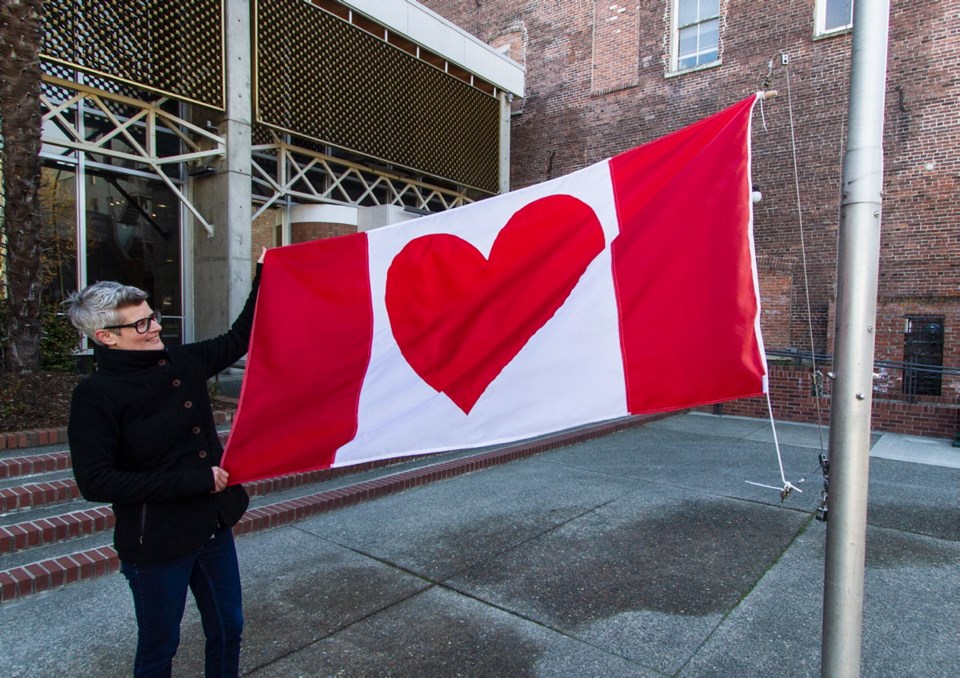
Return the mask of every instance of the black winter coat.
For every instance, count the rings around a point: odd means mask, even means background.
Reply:
[[[96,348],[97,371],[78,385],[73,394],[68,431],[73,469],[81,495],[93,502],[112,502],[115,516],[114,544],[121,561],[143,562],[173,559],[200,547],[219,526],[234,526],[250,503],[243,486],[236,485],[214,494],[213,466],[219,466],[223,452],[215,426],[206,380],[230,366],[247,353],[261,269],[258,265],[252,290],[243,310],[227,333],[212,339],[156,351],[135,351]]]

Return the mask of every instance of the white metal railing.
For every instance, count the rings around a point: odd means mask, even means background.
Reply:
[[[225,139],[219,135],[172,114],[162,108],[171,98],[165,97],[149,102],[99,90],[67,80],[45,75],[43,81],[72,93],[61,101],[55,101],[41,92],[41,100],[43,123],[54,122],[64,136],[45,136],[43,141],[47,144],[142,164],[150,168],[168,187],[194,216],[209,234],[213,234],[213,226],[208,222],[176,183],[161,169],[164,165],[193,163],[209,158],[222,158],[226,151]],[[107,124],[109,131],[89,138],[81,129],[78,115],[76,122],[69,119],[67,112],[73,107],[97,113]],[[187,152],[162,156],[158,154],[158,134],[172,133],[181,141]],[[122,119],[111,110],[110,103],[124,105],[132,114]],[[113,148],[110,143],[119,137],[133,152]],[[143,129],[142,142],[132,130],[138,127]]]
[[[393,205],[422,210],[430,210],[430,205],[438,202],[443,210],[473,202],[464,189],[445,188],[416,179],[291,144],[275,131],[269,129],[270,139],[268,143],[254,145],[252,149],[252,170],[254,181],[272,193],[253,215],[254,220],[280,199],[290,197],[310,203],[331,203],[355,206],[364,204]],[[348,190],[348,183],[355,187],[353,191]]]

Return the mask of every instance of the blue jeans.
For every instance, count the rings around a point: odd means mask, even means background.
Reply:
[[[241,589],[238,564],[232,532],[229,528],[222,528],[203,546],[184,556],[166,561],[147,563],[121,562],[121,570],[127,579],[133,595],[138,628],[138,640],[134,670],[136,677],[171,676],[172,662],[180,642],[180,627],[185,607],[187,588],[191,590],[196,601],[205,635],[205,674],[208,678],[238,676],[240,647],[243,623]]]

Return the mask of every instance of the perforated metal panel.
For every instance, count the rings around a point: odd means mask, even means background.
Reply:
[[[43,58],[115,80],[130,83],[142,88],[222,110],[224,106],[224,49],[223,0],[45,0]]]
[[[257,67],[255,93],[257,121],[263,124],[491,193],[499,188],[499,100],[345,21],[303,0],[257,0],[255,38]]]

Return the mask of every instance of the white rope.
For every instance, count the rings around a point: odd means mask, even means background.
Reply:
[[[784,65],[787,90],[788,109],[790,128],[795,190],[803,272],[805,297],[812,367],[812,374],[816,375],[818,373],[812,324],[812,316],[804,232],[798,165],[796,136],[794,122],[789,62]],[[815,393],[818,433],[821,452],[824,446],[822,428],[822,418],[820,402],[821,394],[821,389],[817,389]]]
[[[773,66],[773,59],[768,60],[768,70],[760,88],[762,92],[766,93],[770,85]],[[766,96],[761,96],[759,99],[762,125],[764,132],[768,131],[767,125],[765,120],[764,103]]]
[[[761,118],[762,125],[764,132],[768,131],[768,130],[765,118],[764,107],[764,103],[765,97],[761,96],[759,98]]]
[[[799,176],[799,168],[790,76],[789,60],[784,52],[780,51],[781,62],[785,69],[785,78],[786,84],[796,202],[800,241],[808,331],[812,366],[812,372],[817,418],[817,426],[820,448],[820,468],[824,477],[824,485],[821,504],[818,515],[825,515],[826,511],[828,468],[829,461],[824,447],[821,401],[823,397],[822,378],[817,366],[811,308],[808,270]],[[774,420],[769,390],[766,395],[768,411],[783,486],[779,487],[748,481],[744,481],[750,484],[771,489],[779,490],[782,502],[793,490],[802,491],[786,479]],[[761,87],[764,91],[769,87],[774,63],[772,59],[768,62],[768,70]],[[846,125],[846,111],[844,107],[840,144],[840,165],[842,166],[844,147],[843,129]],[[760,97],[761,118],[764,132],[767,128],[763,105],[764,97]],[[838,206],[837,224],[839,224],[842,214],[842,194]],[[802,477],[798,482],[805,482]]]
[[[768,390],[766,397],[768,412],[771,424],[771,429],[778,462],[782,485],[778,487],[750,481],[744,481],[749,484],[770,489],[778,490],[781,498],[781,502],[785,501],[792,491],[796,490],[799,494],[803,491],[786,479],[782,457],[777,434],[770,396]],[[805,481],[801,478],[800,483]]]
[[[794,125],[791,84],[790,84],[788,60],[782,60],[786,69],[786,78],[793,164],[798,217],[800,228],[800,237],[804,276],[804,284],[811,352],[813,363],[813,372],[816,373],[816,360],[813,340],[812,319],[802,218],[796,138]],[[782,485],[778,487],[751,481],[744,481],[749,484],[779,491],[782,503],[795,490],[802,494],[801,489],[786,479],[769,390],[766,394],[767,406]],[[823,441],[819,397],[819,390],[816,395],[818,426],[821,451],[823,448]],[[764,97],[760,97],[761,118],[764,131],[767,131],[763,105]],[[763,86],[768,87],[772,71],[773,59],[768,64],[768,72]],[[804,482],[804,478],[797,482]]]
[[[820,446],[819,465],[823,480],[820,505],[817,510],[817,519],[826,520],[828,500],[829,468],[829,457],[824,445],[821,407],[822,389],[822,375],[817,368],[812,325],[812,315],[810,307],[810,299],[801,205],[795,132],[793,118],[792,95],[790,77],[789,60],[781,59],[785,66],[794,168],[794,173],[798,218],[800,226],[801,249],[804,274],[804,287],[806,296],[807,314],[812,366],[812,375],[815,382],[815,399]],[[845,142],[844,131],[846,129],[847,107],[842,107],[838,165],[842,168]],[[837,222],[838,226],[842,218],[843,200],[843,180],[841,171],[837,212]],[[846,88],[850,68],[844,70],[844,88]]]

